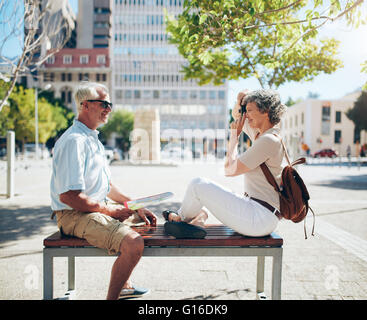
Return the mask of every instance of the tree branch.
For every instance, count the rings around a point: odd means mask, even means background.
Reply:
[[[260,13],[254,15],[256,16],[272,13],[278,12],[288,9],[301,2],[301,0],[297,0],[299,1],[296,1],[288,5],[287,6],[272,10],[264,11]]]

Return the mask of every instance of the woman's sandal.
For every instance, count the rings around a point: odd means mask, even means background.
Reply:
[[[205,229],[201,227],[191,224],[185,223],[187,222],[181,222],[169,221],[164,224],[164,228],[165,232],[169,235],[171,235],[178,239],[204,239],[207,233]]]

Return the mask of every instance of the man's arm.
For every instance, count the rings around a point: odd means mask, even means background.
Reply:
[[[119,220],[122,221],[126,219],[135,212],[132,210],[122,207],[118,206],[114,207],[109,207],[105,204],[94,201],[80,190],[70,190],[66,192],[61,194],[60,194],[59,198],[61,202],[78,211],[83,212],[100,212],[107,215]]]
[[[110,191],[107,196],[112,200],[118,203],[122,204],[126,201],[130,201],[131,199],[120,192],[120,191],[115,185],[110,182]]]
[[[127,201],[131,200],[132,199],[121,193],[121,192],[117,187],[110,182],[110,191],[107,196],[112,200],[116,202],[121,204]],[[148,225],[156,226],[157,218],[150,210],[143,208],[136,210],[136,212],[143,221]]]

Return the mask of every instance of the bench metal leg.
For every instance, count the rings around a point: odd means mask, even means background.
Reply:
[[[265,294],[264,293],[264,274],[265,260],[265,256],[258,256],[257,259],[257,275],[256,290],[256,294],[257,294],[256,298],[261,300],[266,298]]]
[[[280,300],[281,298],[281,287],[282,267],[282,248],[279,248],[276,253],[273,257],[272,281],[272,299],[275,300]]]
[[[47,249],[44,249],[43,252],[43,297],[45,300],[49,300],[53,298],[53,256],[49,253]]]
[[[75,288],[75,256],[69,256],[68,259],[68,290],[74,290]]]

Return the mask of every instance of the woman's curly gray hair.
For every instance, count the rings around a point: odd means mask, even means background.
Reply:
[[[271,90],[259,89],[261,90],[250,91],[242,100],[240,105],[246,105],[250,102],[255,102],[258,108],[261,113],[268,113],[270,123],[274,125],[279,123],[287,108],[283,103],[282,105],[278,92]]]

